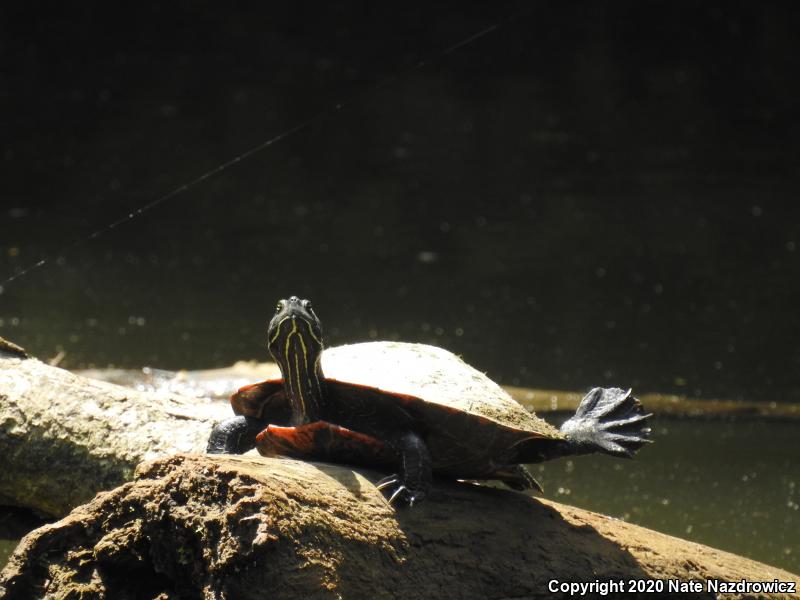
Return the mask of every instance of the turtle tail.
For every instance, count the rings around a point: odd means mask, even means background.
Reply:
[[[569,444],[571,453],[578,454],[601,452],[614,456],[630,458],[644,445],[651,442],[649,438],[651,431],[647,420],[653,415],[645,413],[641,403],[631,394],[631,390],[625,390],[618,388],[598,388],[591,390],[582,400],[575,414],[562,425],[560,430],[566,438]]]

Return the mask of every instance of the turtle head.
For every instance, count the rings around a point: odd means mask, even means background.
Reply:
[[[310,301],[293,296],[277,303],[276,311],[270,322],[268,329],[268,349],[280,368],[284,382],[284,389],[292,407],[294,424],[301,424],[319,420],[321,405],[324,399],[322,391],[322,374],[320,366],[320,358],[323,348],[321,323],[314,312]]]

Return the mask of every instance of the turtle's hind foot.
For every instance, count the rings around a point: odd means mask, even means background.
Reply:
[[[491,479],[495,479],[502,482],[513,490],[522,491],[532,489],[544,493],[543,487],[523,465],[510,465],[496,471],[491,475]]]
[[[632,396],[631,391],[618,388],[593,388],[582,400],[575,414],[561,426],[561,430],[570,444],[572,451],[577,454],[596,452],[603,452],[614,456],[631,458],[643,445],[652,442],[649,438],[651,430],[646,421],[653,415],[646,414],[640,402]]]

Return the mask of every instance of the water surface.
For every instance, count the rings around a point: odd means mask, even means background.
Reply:
[[[739,8],[723,2],[654,4],[625,1],[606,6],[586,1],[573,6],[547,1],[511,20],[494,33],[373,90],[375,82],[518,11],[515,2],[402,5],[367,13],[359,3],[335,2],[309,10],[290,4],[221,12],[201,2],[145,8],[113,20],[104,5],[88,3],[81,13],[8,9],[2,59],[8,62],[0,105],[9,116],[0,158],[0,280],[47,255],[47,266],[6,285],[0,297],[0,333],[46,358],[64,352],[62,365],[203,368],[264,355],[263,332],[276,299],[293,293],[314,299],[331,343],[378,338],[434,342],[453,350],[503,383],[555,389],[584,389],[602,382],[658,392],[767,401],[800,400],[800,206],[797,202],[800,138],[793,102],[799,90],[798,12],[769,4]],[[240,153],[355,94],[359,100],[132,220],[87,241],[85,237]],[[35,25],[47,32],[33,39],[27,32]]]
[[[635,460],[617,460],[601,456],[574,457],[532,467],[550,498],[613,516],[666,533],[715,547],[800,573],[800,546],[797,535],[800,524],[800,422],[730,421],[684,419],[658,419],[654,425],[654,444],[642,450]]]

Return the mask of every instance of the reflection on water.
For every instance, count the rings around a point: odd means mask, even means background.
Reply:
[[[659,419],[653,426],[655,444],[643,449],[635,460],[627,461],[595,456],[564,459],[532,467],[549,498],[614,516],[663,532],[726,550],[795,572],[800,572],[800,547],[797,536],[800,524],[800,422],[714,421],[679,419]]]

